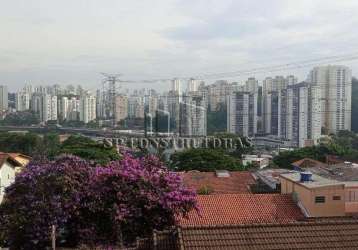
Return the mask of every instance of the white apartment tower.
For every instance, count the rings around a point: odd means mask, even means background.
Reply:
[[[68,118],[69,108],[68,110],[69,104],[69,102],[68,97],[64,96],[58,100],[58,110],[59,118],[62,120],[67,120]]]
[[[274,135],[280,137],[285,137],[286,133],[286,120],[285,116],[287,112],[290,112],[286,105],[287,94],[286,90],[288,86],[293,85],[297,83],[297,78],[292,75],[286,77],[280,76],[276,76],[275,78],[269,77],[265,78],[263,82],[262,93],[262,117],[263,123],[264,133]]]
[[[189,79],[187,88],[187,92],[193,92],[198,91],[200,83],[198,80],[192,78],[190,79]]]
[[[96,119],[96,97],[92,95],[82,95],[80,98],[79,108],[80,120],[80,121],[84,121],[82,122],[87,123]]]
[[[172,81],[171,86],[171,91],[177,92],[178,94],[179,95],[180,95],[182,91],[181,88],[181,83],[180,79],[176,78],[175,77]]]
[[[181,136],[207,136],[207,117],[206,102],[205,97],[198,92],[191,92],[190,95],[184,97],[182,102],[180,104],[180,120],[179,131]]]
[[[15,96],[15,107],[17,111],[25,111],[30,109],[30,94],[25,92],[17,92]]]
[[[6,111],[8,108],[8,91],[7,86],[1,85],[0,88],[0,111]]]
[[[48,94],[42,93],[35,93],[32,98],[31,101],[31,110],[40,115],[39,116],[39,117],[42,122],[46,122],[50,120],[57,120],[57,96],[52,96]]]
[[[320,90],[315,91],[315,95],[320,95],[321,101],[321,115],[322,127],[325,127],[329,133],[336,133],[340,130],[351,130],[351,109],[352,77],[351,71],[347,66],[330,65],[326,66],[315,67],[310,73],[308,79],[311,84]]]

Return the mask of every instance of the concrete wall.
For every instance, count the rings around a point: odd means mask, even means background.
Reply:
[[[2,201],[3,197],[5,188],[12,184],[15,178],[15,169],[11,164],[6,161],[0,168],[0,204]]]
[[[309,216],[316,217],[345,216],[345,193],[344,184],[324,186],[322,187],[307,187],[299,183],[280,177],[281,189],[281,194],[288,194],[295,193],[298,199],[305,208],[309,214]],[[314,199],[318,196],[325,196],[325,203],[316,203]],[[334,200],[333,197],[335,196],[339,196],[341,200]]]

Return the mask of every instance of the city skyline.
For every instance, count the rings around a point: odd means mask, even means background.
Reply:
[[[131,1],[78,1],[74,2],[64,1],[55,3],[39,0],[30,2],[20,1],[2,1],[2,7],[0,11],[0,27],[4,37],[0,46],[2,57],[0,61],[0,84],[9,86],[9,90],[13,91],[27,82],[34,84],[81,84],[89,88],[96,88],[101,82],[102,77],[98,72],[121,73],[123,79],[151,79],[201,75],[255,68],[342,54],[356,53],[355,48],[357,36],[352,30],[358,25],[358,18],[353,14],[358,5],[357,1],[288,1],[273,1],[269,3],[254,1],[197,1],[193,2],[177,1],[163,1],[135,3]],[[267,72],[254,75],[260,81],[267,75],[296,75],[300,81],[304,80],[309,67],[302,67],[293,71],[285,70],[271,74]],[[123,83],[124,88],[140,88],[150,85],[156,89],[169,88],[170,82],[150,84],[132,83]],[[358,64],[354,61],[348,61],[341,64],[349,66],[355,73],[358,69]],[[249,75],[227,79],[231,81],[244,81]]]

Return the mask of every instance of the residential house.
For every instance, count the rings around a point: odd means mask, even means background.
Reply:
[[[6,153],[0,153],[0,203],[2,202],[4,194],[5,188],[9,186],[14,182],[16,173],[18,173],[24,166],[23,161],[24,163],[25,159],[20,159],[23,157],[19,155],[17,156],[18,160],[14,157],[15,155],[16,154]]]

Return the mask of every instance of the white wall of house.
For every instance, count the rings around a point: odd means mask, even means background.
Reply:
[[[1,167],[0,165],[0,203],[2,202],[4,194],[5,188],[9,186],[14,182],[15,178],[15,167],[7,161],[5,161]]]

